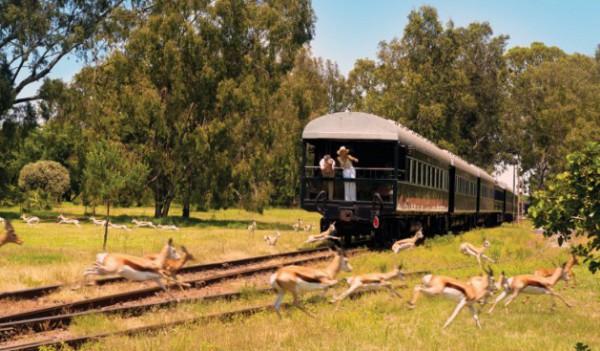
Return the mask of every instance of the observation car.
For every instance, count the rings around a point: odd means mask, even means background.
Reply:
[[[322,215],[320,226],[322,230],[335,221],[338,235],[347,243],[356,240],[368,239],[384,244],[411,234],[418,226],[422,226],[425,235],[444,234],[451,230],[466,230],[475,226],[492,226],[514,220],[515,197],[511,191],[480,168],[467,162],[458,156],[437,146],[425,138],[396,122],[371,114],[359,112],[341,112],[325,115],[310,121],[305,127],[302,134],[303,151],[301,175],[301,207],[309,211],[319,211]],[[343,146],[350,150],[350,154],[358,159],[354,164],[356,178],[345,178],[339,164],[337,152]],[[324,155],[330,155],[336,162],[334,177],[324,177],[318,164]]]

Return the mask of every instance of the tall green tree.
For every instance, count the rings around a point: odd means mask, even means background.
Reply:
[[[559,234],[559,243],[569,240],[574,236],[584,236],[589,239],[585,244],[574,247],[577,253],[586,257],[590,270],[594,272],[600,270],[600,258],[597,254],[600,247],[600,142],[589,142],[580,150],[567,155],[565,170],[549,180],[546,190],[535,191],[533,198],[533,206],[528,210],[535,224],[545,229],[545,235]]]
[[[39,99],[39,95],[18,97],[25,87],[46,77],[57,64],[66,56],[70,54],[83,55],[90,49],[106,43],[106,39],[119,27],[114,25],[123,21],[116,21],[123,16],[124,0],[80,1],[71,0],[63,1],[17,1],[10,0],[0,2],[0,117],[13,105]]]
[[[104,140],[100,140],[93,144],[86,156],[86,165],[84,170],[85,188],[86,195],[90,198],[103,203],[106,207],[106,220],[103,244],[103,250],[106,250],[106,245],[108,237],[108,227],[110,219],[110,206],[121,198],[129,196],[138,196],[145,184],[147,178],[148,170],[147,166],[139,160],[138,156],[128,150],[122,145],[118,143]]]
[[[446,26],[442,25],[434,8],[426,6],[411,12],[402,37],[386,42],[381,42],[377,61],[359,60],[349,75],[351,101],[355,109],[362,109],[394,119],[413,129],[446,148],[461,155],[473,162],[491,169],[498,158],[498,149],[502,136],[500,121],[502,114],[506,76],[506,68],[503,56],[507,36],[494,36],[489,23],[473,23],[464,28],[456,27],[450,21]]]

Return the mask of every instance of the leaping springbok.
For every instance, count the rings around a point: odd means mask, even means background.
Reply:
[[[133,222],[136,228],[144,227],[148,227],[156,229],[156,226],[150,221],[141,221],[134,219],[131,221]]]
[[[247,229],[249,233],[249,234],[254,235],[254,233],[257,228],[257,226],[256,221],[251,221],[253,222],[249,225],[248,225]]]
[[[28,217],[24,214],[21,217],[23,221],[29,225],[38,224],[40,221],[39,217],[34,216]]]
[[[554,298],[559,298],[568,307],[573,307],[563,297],[552,289],[555,284],[561,279],[566,279],[566,263],[560,267],[556,268],[551,276],[547,278],[531,275],[519,275],[508,278],[506,278],[504,272],[502,272],[501,279],[501,286],[505,289],[496,299],[488,313],[492,313],[496,305],[510,293],[510,295],[505,303],[505,307],[509,305],[520,293],[533,294],[545,294],[553,296],[553,307],[555,304]]]
[[[166,230],[179,231],[179,228],[175,225],[162,225],[160,224],[156,226],[159,229]]]
[[[149,259],[125,254],[111,253],[97,253],[95,265],[84,270],[84,279],[91,275],[119,275],[129,280],[136,281],[142,281],[153,280],[168,294],[172,296],[167,290],[165,285],[161,280],[161,278],[175,283],[181,287],[183,284],[169,276],[166,266],[167,260],[176,260],[180,258],[176,251],[172,245],[172,238],[168,242],[154,259]]]
[[[357,290],[366,290],[375,289],[383,287],[389,290],[389,292],[399,297],[401,296],[392,288],[390,280],[398,278],[404,280],[404,275],[402,271],[402,265],[399,265],[391,271],[384,273],[373,273],[354,276],[345,279],[350,286],[345,292],[333,298],[332,302],[339,302]]]
[[[335,278],[340,271],[351,272],[352,268],[345,253],[342,249],[337,248],[333,259],[325,269],[313,268],[293,265],[280,268],[270,277],[270,285],[277,291],[277,297],[274,306],[276,312],[281,318],[280,308],[283,298],[286,292],[290,292],[293,296],[293,304],[308,315],[314,316],[304,308],[300,303],[300,298],[303,292],[314,290],[326,290],[339,282]]]
[[[422,230],[422,228],[419,228],[413,237],[399,240],[394,243],[392,247],[392,252],[397,253],[403,250],[414,248],[416,246],[416,242],[424,237]]]
[[[481,268],[482,266],[481,257],[495,264],[495,260],[485,255],[484,252],[487,248],[489,248],[491,244],[488,240],[484,239],[482,247],[478,248],[471,244],[465,242],[460,245],[460,251],[466,255],[470,255],[476,257],[478,263]]]
[[[115,224],[111,222],[109,222],[109,226],[112,228],[119,229],[127,231],[131,231],[131,229],[126,226],[128,225],[122,224]]]
[[[315,242],[328,240],[335,240],[340,241],[340,238],[336,237],[332,235],[336,230],[335,225],[336,222],[332,222],[328,228],[328,229],[323,232],[319,234],[311,235],[308,238],[305,242],[305,244]]]
[[[191,253],[187,249],[185,246],[181,246],[181,250],[184,254],[178,259],[172,259],[168,258],[166,259],[164,269],[167,274],[177,280],[177,274],[179,271],[187,262],[195,259]],[[153,260],[157,258],[159,254],[148,254],[143,257]],[[190,285],[187,283],[181,283],[180,288],[183,286],[189,287]]]
[[[295,232],[297,232],[304,227],[304,223],[302,219],[298,218],[296,224],[295,222],[292,226]]]
[[[0,247],[8,243],[14,243],[20,246],[23,242],[17,235],[12,225],[9,220],[5,220],[4,223],[4,228],[5,230],[4,235],[0,237]]]
[[[75,219],[71,219],[66,217],[61,214],[56,218],[59,220],[58,224],[73,224],[78,227],[80,227],[79,222],[79,220]]]
[[[573,271],[573,266],[579,264],[576,254],[571,254],[566,264],[565,268],[566,274],[560,277],[563,278],[568,286],[571,279],[573,279],[573,287],[576,287],[576,282],[575,275]],[[536,276],[548,278],[554,275],[555,269],[543,268],[535,271],[534,274]]]
[[[89,218],[93,223],[95,225],[101,226],[105,226],[106,224],[106,220],[99,220],[94,217],[89,217]]]
[[[275,235],[271,236],[264,236],[264,238],[263,238],[266,243],[271,246],[275,246],[277,243],[277,242],[281,235],[279,231],[276,231]]]
[[[478,312],[474,304],[478,302],[485,303],[486,299],[496,288],[492,270],[489,266],[486,271],[486,275],[473,277],[466,283],[450,277],[427,274],[422,279],[423,285],[419,285],[415,286],[413,296],[409,304],[409,308],[414,308],[421,292],[431,296],[441,295],[447,298],[454,299],[459,301],[453,312],[442,327],[443,329],[450,325],[460,311],[466,306],[468,306],[472,314],[478,328],[481,328]]]

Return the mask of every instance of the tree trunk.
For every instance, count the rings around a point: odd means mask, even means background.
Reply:
[[[107,210],[105,222],[105,228],[103,245],[103,249],[104,253],[106,251],[106,247],[108,234],[108,229],[110,217],[109,218],[110,208],[110,203],[111,202],[107,201]]]
[[[191,218],[190,217],[190,197],[189,195],[185,195],[183,198],[183,205],[182,214],[182,218],[187,219]]]

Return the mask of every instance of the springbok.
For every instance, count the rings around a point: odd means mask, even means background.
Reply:
[[[84,279],[91,275],[119,275],[126,279],[134,281],[142,281],[153,280],[168,294],[172,296],[167,290],[165,285],[161,280],[161,278],[175,283],[181,287],[183,284],[168,275],[166,264],[168,260],[178,260],[180,257],[172,245],[172,238],[168,242],[154,259],[149,259],[125,254],[111,253],[97,253],[95,265],[84,270]]]
[[[195,259],[191,253],[187,249],[185,246],[181,246],[181,250],[184,254],[178,259],[173,259],[167,258],[165,262],[164,271],[170,276],[176,279],[176,276],[178,272],[187,262]],[[144,258],[154,260],[158,258],[159,254],[149,254],[144,256]],[[185,283],[180,284],[189,288],[189,284]]]
[[[0,223],[6,222],[4,221],[6,220],[2,217],[0,217]]]
[[[332,302],[339,302],[357,290],[366,290],[375,289],[383,287],[389,290],[389,292],[399,297],[401,296],[392,288],[390,280],[398,278],[404,280],[404,275],[401,270],[403,265],[399,265],[391,271],[384,273],[373,273],[354,276],[345,279],[350,286],[345,292],[333,298]]]
[[[478,248],[471,244],[466,242],[461,244],[459,248],[462,253],[466,255],[470,255],[476,257],[478,263],[481,268],[482,266],[481,257],[493,263],[496,261],[485,255],[484,252],[487,248],[489,248],[491,244],[488,240],[484,239],[482,247]]]
[[[275,246],[277,243],[277,242],[281,235],[279,231],[276,231],[275,235],[271,236],[264,236],[264,238],[263,238],[266,243],[271,246]]]
[[[89,217],[89,218],[93,223],[95,225],[101,226],[105,226],[106,224],[106,220],[99,220],[94,217]]]
[[[253,222],[249,225],[248,225],[247,229],[249,233],[249,234],[253,235],[255,231],[257,228],[257,226],[256,221],[251,221]]]
[[[132,222],[135,226],[137,228],[144,227],[148,227],[156,229],[156,226],[150,221],[139,221],[135,219],[133,219]]]
[[[79,220],[75,219],[71,219],[66,217],[61,214],[56,218],[59,220],[58,224],[73,224],[78,227],[80,227],[79,222]]]
[[[569,281],[573,278],[573,287],[576,287],[576,282],[575,275],[573,271],[573,266],[579,264],[576,254],[571,254],[566,264],[565,268],[566,274],[560,277],[564,279],[567,285],[569,285]],[[543,268],[535,271],[534,274],[536,276],[548,278],[554,275],[555,269]]]
[[[306,241],[305,240],[305,244],[315,242],[328,240],[335,240],[340,241],[340,238],[336,237],[332,235],[336,231],[335,224],[337,222],[332,222],[329,226],[327,230],[324,231],[319,234],[314,235],[310,235]]]
[[[293,265],[280,268],[270,277],[270,284],[278,294],[273,308],[281,318],[280,309],[283,298],[286,292],[290,292],[293,296],[293,304],[308,315],[314,316],[304,308],[300,303],[300,297],[304,292],[312,290],[326,290],[339,282],[335,278],[340,271],[351,272],[352,268],[345,253],[342,249],[336,248],[335,254],[332,260],[325,269],[320,269]]]
[[[9,220],[5,220],[4,223],[4,227],[5,231],[4,235],[0,237],[0,247],[8,243],[14,243],[18,245],[22,245],[23,241],[18,237],[12,225]]]
[[[111,228],[119,229],[127,231],[131,231],[131,229],[126,226],[128,225],[122,224],[115,224],[111,222],[108,223]]]
[[[21,217],[23,221],[29,225],[38,224],[40,221],[39,217],[34,216],[28,217],[24,214]]]
[[[156,226],[159,229],[166,230],[179,231],[179,228],[175,225],[162,225],[160,224]]]
[[[552,289],[555,284],[561,279],[566,279],[566,263],[560,267],[556,268],[551,276],[546,278],[533,275],[519,275],[508,278],[506,278],[504,272],[502,272],[501,279],[501,286],[505,289],[496,299],[488,313],[492,313],[496,305],[506,297],[510,292],[510,295],[505,303],[505,307],[509,305],[520,293],[533,294],[545,294],[553,296],[553,308],[555,304],[554,298],[559,298],[568,307],[573,307],[563,297]]]
[[[466,283],[450,277],[442,276],[437,276],[430,274],[425,275],[422,280],[423,284],[415,286],[413,296],[409,304],[409,308],[414,308],[421,293],[424,293],[430,296],[441,295],[445,297],[459,301],[453,312],[442,327],[443,329],[450,325],[460,311],[466,306],[468,306],[472,314],[478,328],[481,328],[478,312],[474,304],[478,302],[485,303],[487,298],[496,288],[492,269],[489,266],[486,271],[486,275],[473,277]]]
[[[313,225],[311,224],[306,224],[304,227],[304,231],[306,232],[310,232],[312,231]]]
[[[422,230],[422,228],[419,228],[413,237],[399,240],[394,243],[392,247],[392,252],[397,253],[403,250],[404,250],[416,247],[416,242],[424,237]]]
[[[292,226],[295,232],[297,232],[304,227],[304,223],[302,219],[298,218],[296,224],[295,222]]]

